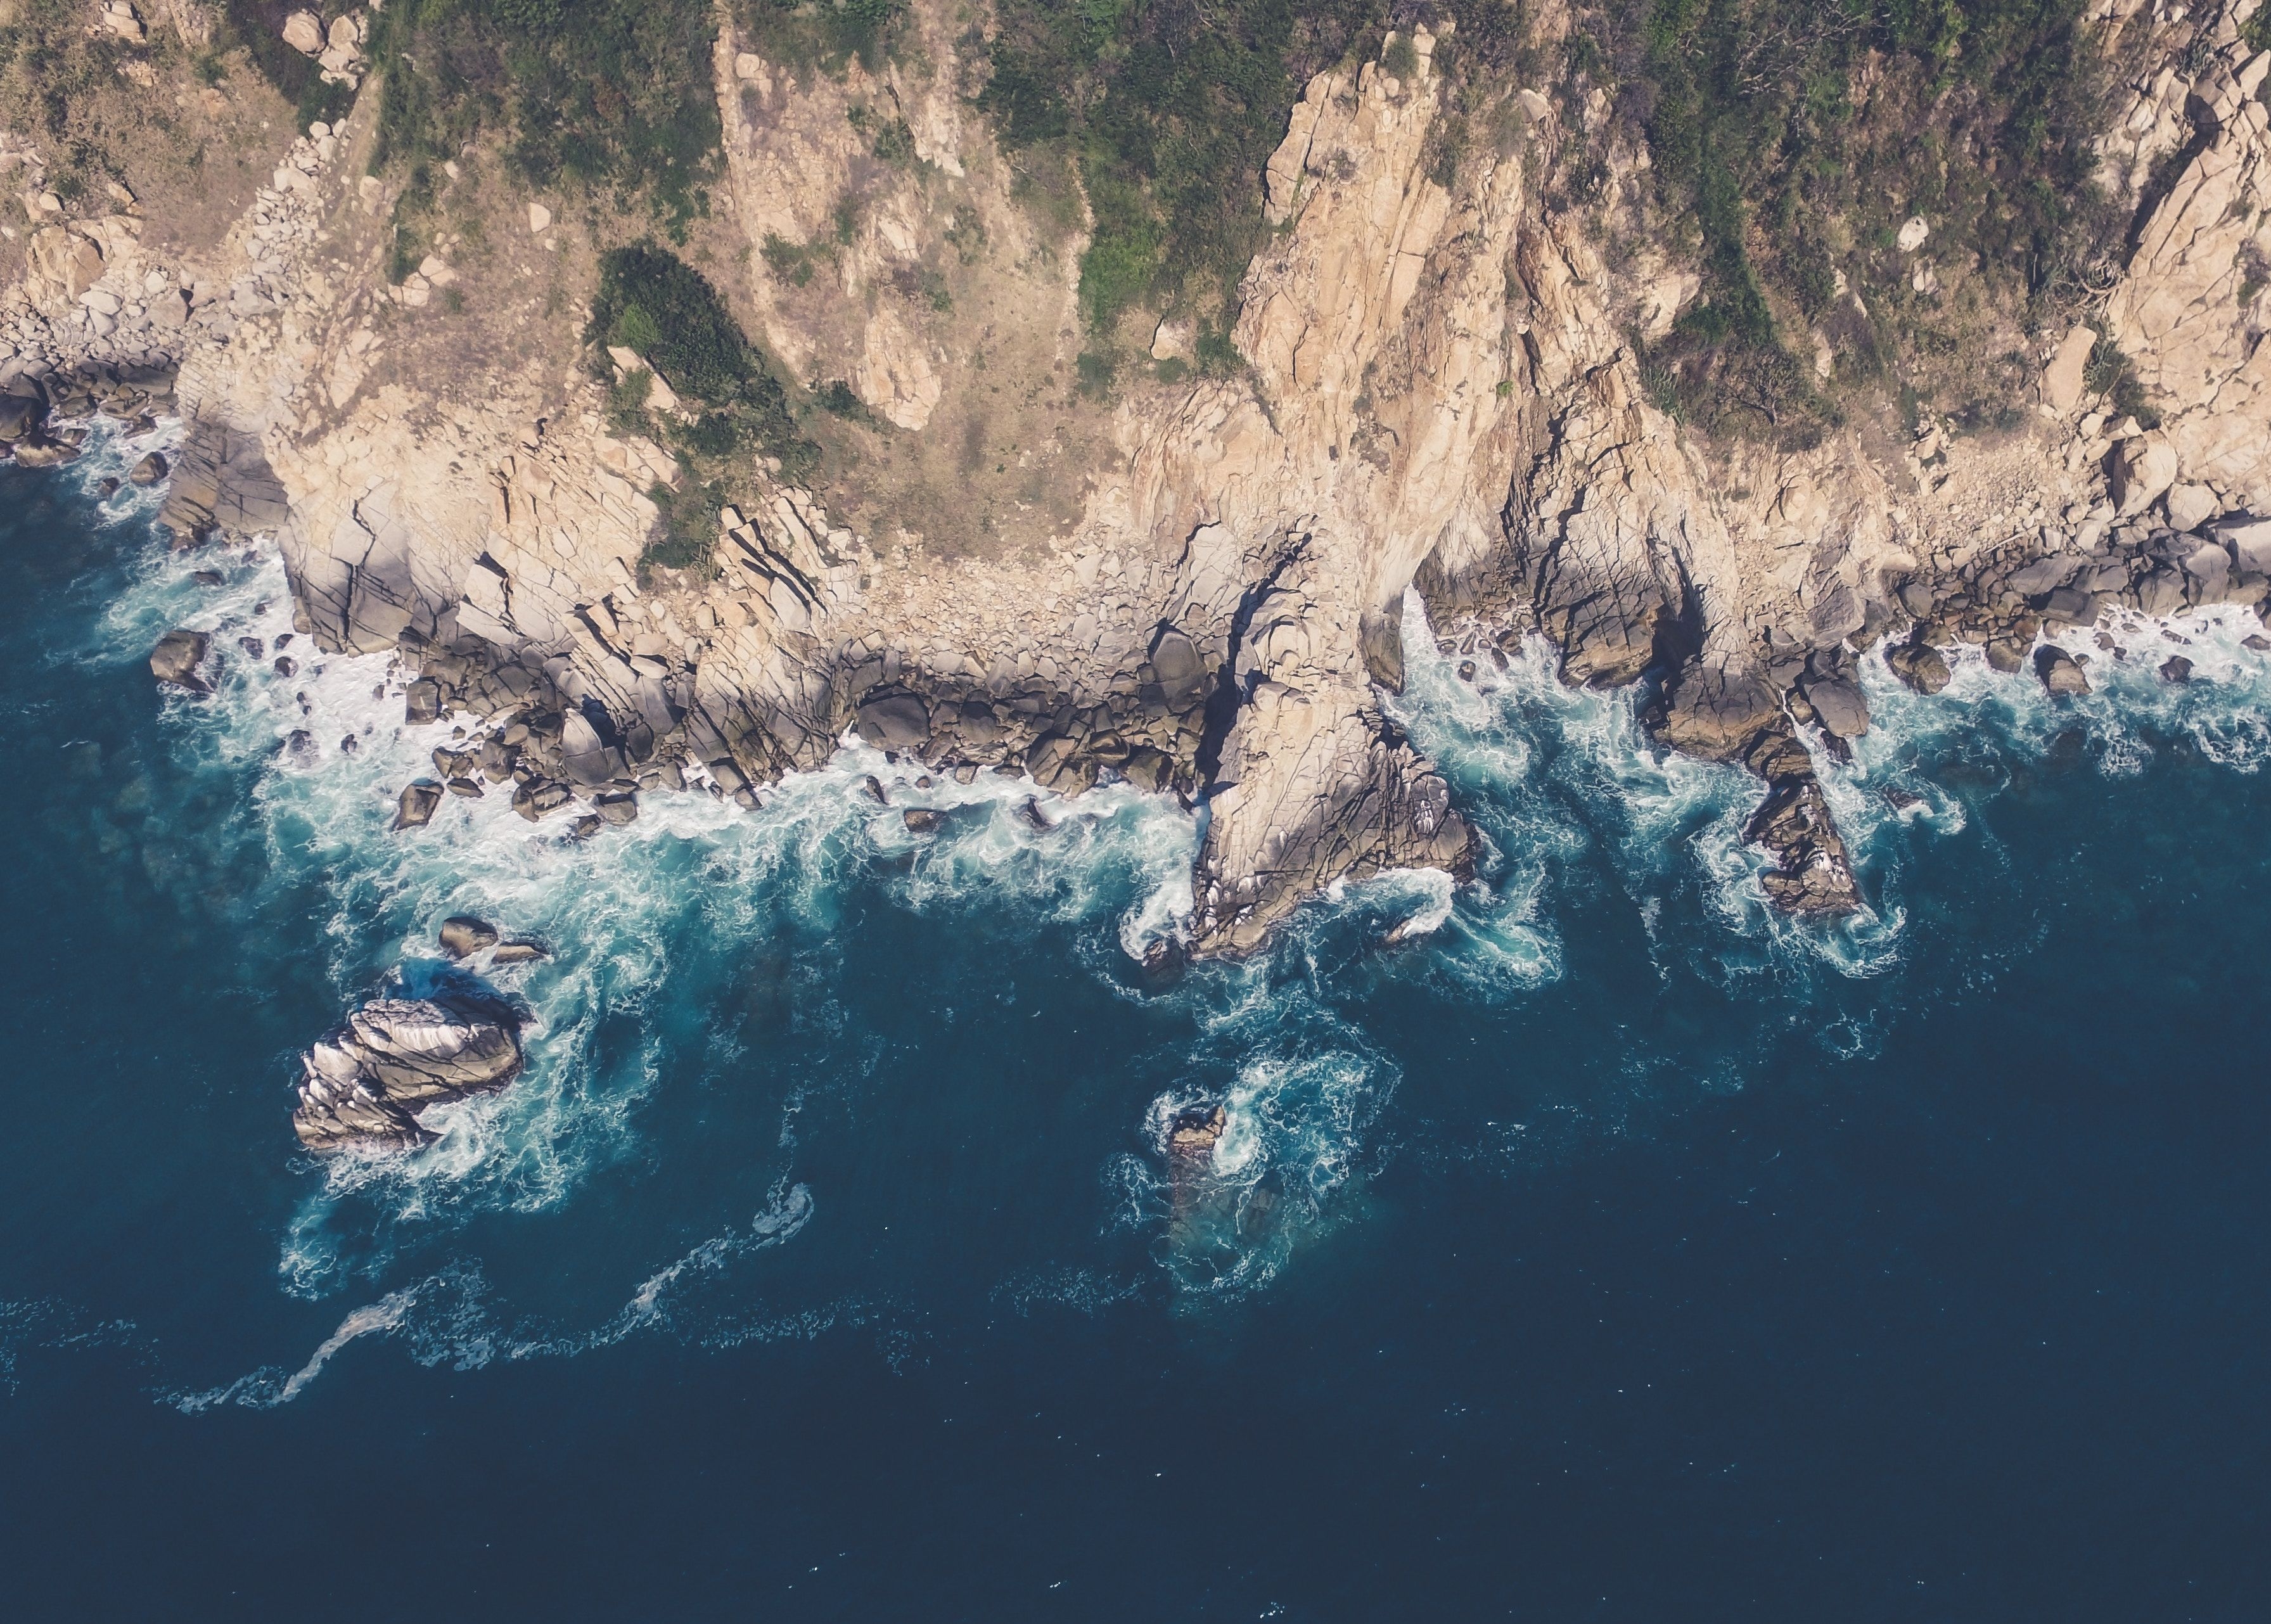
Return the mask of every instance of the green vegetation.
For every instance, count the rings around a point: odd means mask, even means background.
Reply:
[[[738,0],[734,9],[737,24],[762,56],[801,73],[816,68],[839,77],[854,58],[871,72],[878,69],[890,51],[905,10],[904,0]]]
[[[223,0],[213,46],[216,56],[234,47],[244,48],[260,74],[293,106],[301,129],[317,119],[331,122],[342,118],[354,101],[354,93],[343,85],[324,83],[320,64],[284,42],[281,37],[282,24],[294,11],[308,8],[302,0]],[[332,14],[314,7],[327,23]]]
[[[1377,0],[1227,0],[1210,7],[1127,0],[1001,0],[990,80],[979,100],[1034,172],[1053,157],[1076,166],[1095,218],[1094,235],[1082,262],[1082,308],[1104,340],[1129,308],[1188,305],[1210,312],[1233,306],[1238,278],[1264,236],[1261,172],[1284,132],[1286,113],[1309,77],[1375,35],[1384,6]],[[1083,357],[1084,386],[1098,370]]]
[[[651,364],[679,397],[682,417],[662,421],[647,408],[653,379],[636,369],[612,385],[609,420],[619,433],[647,433],[673,451],[684,472],[685,488],[674,493],[663,485],[650,494],[665,516],[642,562],[685,568],[704,560],[717,534],[717,517],[752,453],[778,459],[786,478],[808,483],[817,470],[821,448],[800,435],[787,391],[741,330],[711,284],[693,269],[658,245],[644,243],[605,254],[586,340],[592,346],[594,374],[604,379],[612,374],[607,346],[628,346]]]
[[[2141,427],[2148,429],[2160,426],[2160,413],[2151,406],[2132,361],[2110,337],[2101,333],[2092,348],[2084,372],[2085,387],[2091,392],[2107,395],[2115,416],[2134,416]]]
[[[1905,286],[1910,264],[1891,243],[1900,217],[1925,214],[1934,232],[1928,257],[1977,281],[1955,316],[1971,323],[2000,314],[2029,330],[2080,309],[2089,273],[2113,248],[2120,223],[2097,197],[2089,143],[2103,116],[2102,65],[2083,23],[2085,0],[1611,0],[1570,42],[1565,93],[1606,87],[1647,137],[1663,198],[1691,223],[1705,294],[1651,357],[1692,420],[1706,429],[1809,443],[1838,413],[1784,336],[1791,328],[1817,327],[1832,336],[1850,375],[1960,349]],[[1605,169],[1565,162],[1566,201],[1583,202]],[[1960,411],[1992,417],[1987,400],[1974,397]],[[1984,397],[1997,380],[1974,376],[1969,385]],[[1839,297],[1840,274],[1865,303]]]
[[[703,0],[399,0],[372,18],[369,54],[383,83],[372,171],[405,164],[416,188],[421,172],[457,156],[469,142],[495,143],[521,177],[538,187],[578,185],[613,194],[619,206],[642,202],[677,236],[708,207],[704,187],[716,165],[720,130],[711,78],[713,20]]]

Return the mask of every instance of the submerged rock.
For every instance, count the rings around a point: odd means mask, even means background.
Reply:
[[[519,1072],[523,1058],[517,1035],[519,1018],[509,1007],[490,1000],[452,993],[425,1000],[383,999],[363,1005],[305,1053],[293,1129],[302,1144],[317,1151],[413,1149],[438,1136],[417,1122],[415,1114],[428,1106],[503,1088]]]
[[[490,962],[494,966],[531,962],[550,957],[548,950],[538,942],[525,940],[514,940],[503,942],[495,949]]]
[[[196,673],[210,650],[210,634],[178,628],[163,635],[148,659],[153,675],[162,682],[200,694],[211,693],[212,686]]]

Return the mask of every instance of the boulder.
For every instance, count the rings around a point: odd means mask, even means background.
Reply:
[[[2108,468],[2110,490],[2123,518],[2141,512],[2170,488],[2179,471],[2178,456],[2164,436],[2139,434],[2122,441],[2111,454]]]
[[[201,694],[212,692],[211,684],[197,674],[197,669],[205,658],[211,644],[210,634],[178,628],[163,635],[149,656],[150,668],[157,680]]]
[[[438,932],[439,943],[452,958],[465,958],[495,945],[501,937],[495,927],[475,916],[458,915],[444,920]]]
[[[278,674],[289,678],[296,675],[299,668],[296,661],[289,655],[277,657],[273,662],[273,669]]]
[[[902,818],[905,828],[912,833],[923,834],[934,832],[942,825],[944,819],[942,812],[928,808],[911,808],[902,811]]]
[[[1359,643],[1366,670],[1372,682],[1391,693],[1401,694],[1404,682],[1404,660],[1398,615],[1391,611],[1364,614],[1359,620]]]
[[[616,827],[627,826],[636,821],[639,814],[636,793],[628,792],[599,795],[592,802],[594,810],[605,823]]]
[[[1915,641],[1888,649],[1885,657],[1888,667],[1912,690],[1927,695],[1935,695],[1945,689],[1951,679],[1951,673],[1941,652],[1926,643]]]
[[[321,21],[313,12],[300,10],[288,16],[281,27],[281,36],[286,43],[303,55],[311,57],[318,56],[326,46],[326,35]]]
[[[2094,625],[2099,617],[2103,605],[2095,594],[2078,586],[2063,586],[2049,593],[2043,606],[2044,620],[2064,624],[2080,626]]]
[[[1803,685],[1803,695],[1814,711],[1822,728],[1841,739],[1858,739],[1868,733],[1869,711],[1865,697],[1856,684],[1840,676],[1810,677]]]
[[[398,799],[398,816],[392,826],[394,831],[400,831],[426,825],[441,802],[443,792],[442,786],[422,778],[405,787]],[[342,741],[342,749],[346,750],[352,741]]]
[[[164,479],[168,470],[168,464],[162,454],[153,451],[145,455],[137,462],[130,471],[128,480],[132,484],[145,487],[152,485]]]
[[[1772,688],[1751,671],[1724,665],[1694,662],[1680,669],[1652,730],[1660,741],[1685,753],[1717,762],[1739,758],[1761,734],[1783,726],[1781,705]]]
[[[2014,571],[2009,578],[2009,589],[2022,598],[2034,599],[2065,585],[2074,574],[2081,561],[2074,557],[2054,555],[2040,559]]]
[[[2230,588],[2230,556],[2220,542],[2206,540],[2183,556],[2181,562],[2187,581],[2186,601],[2197,606],[2223,602]]]
[[[1984,648],[1985,657],[1992,669],[2005,674],[2015,674],[2024,668],[2027,657],[2027,645],[2010,638],[1997,638],[1989,642]]]
[[[1193,641],[1184,633],[1172,629],[1160,634],[1151,652],[1150,659],[1169,709],[1180,712],[1203,697],[1206,684],[1206,672],[1203,659]]]
[[[2230,549],[2239,570],[2249,574],[2271,576],[2271,518],[2236,517],[2223,520],[2211,526],[2211,533]]]
[[[0,396],[0,443],[14,443],[30,437],[44,421],[47,408],[44,400],[36,397],[10,394]]]
[[[525,940],[515,940],[500,943],[492,953],[490,963],[493,966],[531,962],[550,957],[548,950],[538,942]]]
[[[2059,696],[2076,696],[2089,693],[2090,686],[2081,667],[2073,656],[2055,646],[2044,646],[2035,652],[2034,663],[2037,676],[2050,693]]]
[[[1210,1159],[1215,1147],[1226,1127],[1226,1111],[1220,1105],[1202,1105],[1183,1108],[1171,1121],[1167,1144],[1170,1154],[1179,1158],[1195,1160]]]
[[[910,694],[897,694],[870,700],[857,709],[857,726],[861,738],[883,749],[918,750],[930,740],[929,714],[921,701]]]
[[[2185,685],[2191,681],[2193,667],[2187,658],[2181,656],[2172,656],[2159,667],[2158,674],[2163,681],[2172,685]]]
[[[2199,527],[2220,512],[2221,504],[2209,488],[2198,484],[2178,483],[2170,487],[2164,497],[2164,507],[2171,529],[2188,533]]]
[[[411,683],[406,691],[405,724],[413,726],[429,724],[437,720],[441,713],[441,690],[438,683],[432,680],[422,678]]]
[[[2163,616],[2178,613],[2185,607],[2186,589],[2182,570],[2163,562],[2154,567],[2137,585],[2138,607],[2147,615]]]
[[[437,1136],[416,1120],[427,1106],[503,1088],[523,1067],[517,1013],[501,1002],[471,995],[447,994],[422,1000],[381,999],[363,1005],[306,1052],[293,1127],[302,1144],[316,1151],[407,1150],[430,1143]]]

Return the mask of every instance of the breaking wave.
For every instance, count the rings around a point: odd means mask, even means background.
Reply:
[[[294,1160],[302,1188],[278,1240],[279,1284],[303,1300],[372,1293],[303,1360],[167,1398],[187,1411],[290,1403],[357,1340],[396,1342],[428,1365],[570,1356],[650,1331],[708,1347],[882,1325],[911,1357],[904,1285],[862,1277],[847,1254],[780,1293],[720,1291],[730,1277],[781,1270],[818,1209],[850,1199],[811,1165],[813,1136],[852,1132],[885,1086],[918,1086],[909,1058],[869,1028],[878,989],[847,987],[842,942],[889,914],[945,924],[993,944],[1054,927],[1086,979],[1156,1033],[1141,1057],[1069,1055],[1066,1067],[1149,1070],[1123,1112],[1128,1149],[1093,1141],[1079,1152],[1101,1173],[1091,1256],[1010,1268],[978,1294],[1027,1315],[1045,1302],[1096,1314],[1154,1290],[1195,1305],[1263,1290],[1320,1238],[1362,1218],[1371,1184],[1403,1152],[1532,1158],[1554,1122],[1621,1122],[1674,1071],[1704,1091],[1741,1087],[1745,1055],[1685,1056],[1671,1043],[1637,1062],[1629,1101],[1547,1100],[1538,1112],[1453,1122],[1415,1092],[1375,1024],[1391,999],[1520,1009],[1571,980],[1571,912],[1610,907],[1632,921],[1665,986],[1687,977],[1761,1006],[1761,1025],[1807,1024],[1831,1056],[1873,1054],[1897,1012],[1873,991],[1913,950],[1907,872],[1930,843],[1977,837],[1973,806],[2029,766],[2077,749],[2113,778],[2175,749],[2243,774],[2271,760],[2271,693],[2251,616],[2231,611],[2063,637],[2091,659],[2092,695],[2064,702],[1959,650],[1946,693],[1914,695],[1870,654],[1860,678],[1875,721],[1846,764],[1816,757],[1870,906],[1827,928],[1770,909],[1742,831],[1761,792],[1745,771],[1657,750],[1639,724],[1640,695],[1565,688],[1545,644],[1441,652],[1415,597],[1406,602],[1407,688],[1392,711],[1446,775],[1480,838],[1478,879],[1411,870],[1331,888],[1251,962],[1200,966],[1164,988],[1132,973],[1143,944],[1180,927],[1200,825],[1171,799],[1110,785],[1068,800],[1000,773],[933,780],[849,737],[826,768],[783,781],[752,814],[699,793],[643,794],[637,823],[587,841],[515,816],[503,793],[446,800],[427,829],[391,834],[396,793],[462,726],[402,721],[406,671],[390,656],[324,655],[292,628],[289,592],[272,547],[147,557],[101,621],[103,647],[60,658],[137,659],[172,625],[212,630],[222,659],[212,698],[167,697],[160,733],[183,763],[244,786],[269,886],[317,898],[316,953],[340,1008],[388,987],[419,993],[445,972],[434,934],[444,916],[473,913],[547,947],[547,957],[488,974],[531,1011],[525,1071],[510,1090],[429,1111],[437,1142],[406,1156]],[[706,1127],[704,1102],[734,1090],[754,1097],[770,1126],[738,1141],[756,1216],[688,1220],[697,1244],[629,1235],[588,1265],[577,1306],[511,1308],[465,1253],[498,1225],[592,1206],[593,1220]],[[1224,1125],[1210,1159],[1184,1166],[1168,1144],[1179,1118],[1219,1106]],[[77,477],[123,472],[128,454],[97,436]],[[108,510],[118,522],[147,523],[157,497],[129,488]],[[2164,683],[2155,668],[2178,651],[2193,661],[2193,683]],[[911,831],[899,813],[917,805],[946,814],[935,830]],[[275,1155],[289,1157],[280,1076]]]

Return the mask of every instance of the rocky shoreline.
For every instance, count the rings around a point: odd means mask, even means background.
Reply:
[[[689,786],[754,806],[766,783],[827,761],[847,728],[925,772],[1009,771],[1068,794],[1112,777],[1210,808],[1185,934],[1193,955],[1248,953],[1317,890],[1398,866],[1468,872],[1474,841],[1448,789],[1382,704],[1401,686],[1400,606],[1416,588],[1446,649],[1470,658],[1542,634],[1572,683],[1647,686],[1643,711],[1660,745],[1753,771],[1763,798],[1748,827],[1777,906],[1828,918],[1866,905],[1818,776],[1869,726],[1855,659],[1878,646],[1902,679],[1930,690],[1958,644],[2062,694],[2087,689],[2085,662],[2036,645],[2044,628],[2265,599],[2271,487],[2271,283],[2242,272],[2271,248],[2264,53],[2245,43],[2254,0],[2144,18],[2129,0],[2097,8],[2126,31],[2099,184],[2135,219],[2110,286],[2001,336],[2023,397],[1985,428],[1880,402],[1806,440],[1704,443],[1667,406],[1642,357],[1697,296],[1695,279],[1648,235],[1647,168],[1609,108],[1447,71],[1436,60],[1449,22],[1399,32],[1309,81],[1262,179],[1269,240],[1248,265],[1221,347],[1235,362],[1193,373],[1186,321],[1160,317],[1149,372],[1101,402],[1080,388],[1079,229],[1050,249],[1017,199],[998,138],[957,89],[957,35],[935,0],[912,4],[929,68],[891,83],[925,167],[877,170],[849,110],[885,92],[861,67],[808,85],[721,23],[715,59],[725,160],[711,287],[750,338],[798,372],[837,368],[871,428],[869,475],[967,430],[954,488],[1019,478],[1014,543],[753,456],[689,563],[652,551],[693,484],[679,457],[695,394],[627,347],[607,370],[555,307],[590,297],[599,236],[579,261],[558,199],[513,198],[510,242],[442,234],[410,273],[388,226],[405,183],[376,160],[376,96],[293,139],[219,244],[182,257],[156,249],[130,193],[99,216],[39,190],[23,280],[0,298],[0,428],[22,466],[68,461],[86,413],[182,421],[162,517],[177,543],[272,533],[291,576],[296,634],[324,652],[394,652],[412,668],[405,722],[463,719],[397,809],[406,836],[451,797],[509,793],[517,811],[594,833],[636,818],[639,795]],[[1878,247],[1920,321],[1946,309],[1962,271],[1920,212]],[[986,451],[1004,381],[1067,421]],[[153,674],[192,686],[210,650],[184,639],[153,653]],[[656,410],[625,416],[612,386],[643,371]],[[1580,151],[1599,161],[1575,201],[1553,166]],[[1831,322],[1811,335],[1820,381],[1843,366]],[[1548,48],[1575,25],[1550,4],[1530,24]],[[826,240],[833,284],[793,250]],[[870,187],[867,213],[838,217],[851,187]]]

